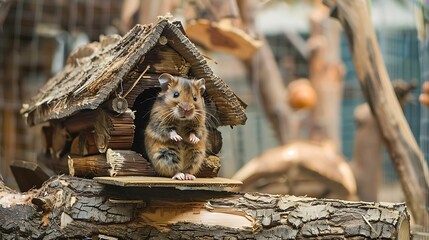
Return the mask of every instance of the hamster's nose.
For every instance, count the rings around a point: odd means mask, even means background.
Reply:
[[[183,104],[182,106],[183,114],[187,116],[192,114],[193,109],[191,105],[187,104]]]
[[[188,108],[184,108],[183,110],[185,114],[187,114],[191,113],[191,110],[193,109]]]
[[[191,110],[191,106],[188,104],[181,104],[180,108],[181,107],[185,113],[186,112],[187,112]]]

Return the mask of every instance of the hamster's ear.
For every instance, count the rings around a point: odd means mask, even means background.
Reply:
[[[206,89],[205,84],[205,80],[206,79],[202,78],[195,81],[195,82],[197,86],[200,90],[201,95],[203,95]]]
[[[177,82],[177,79],[173,76],[167,73],[164,73],[160,75],[158,79],[161,87],[162,91],[164,91],[168,90],[168,87],[172,85],[172,84]]]

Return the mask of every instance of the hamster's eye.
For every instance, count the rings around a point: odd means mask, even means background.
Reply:
[[[194,95],[193,98],[193,99],[196,103],[197,99],[197,96]]]
[[[179,92],[174,92],[173,95],[174,98],[180,97],[178,96],[180,95]]]

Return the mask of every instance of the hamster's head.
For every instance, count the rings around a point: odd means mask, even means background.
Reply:
[[[204,119],[205,115],[203,94],[205,90],[205,80],[203,79],[192,80],[186,78],[173,76],[167,73],[164,73],[159,76],[159,80],[162,91],[159,95],[159,98],[168,109],[165,118],[173,118],[181,120],[185,120]]]

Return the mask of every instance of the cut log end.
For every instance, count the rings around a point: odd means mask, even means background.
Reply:
[[[399,229],[398,235],[398,239],[401,240],[406,240],[411,239],[410,232],[410,222],[408,217],[407,217],[404,216],[399,219],[398,229]]]
[[[122,97],[116,97],[112,99],[103,104],[104,107],[109,110],[119,114],[125,113],[128,109],[128,103],[126,99]]]

